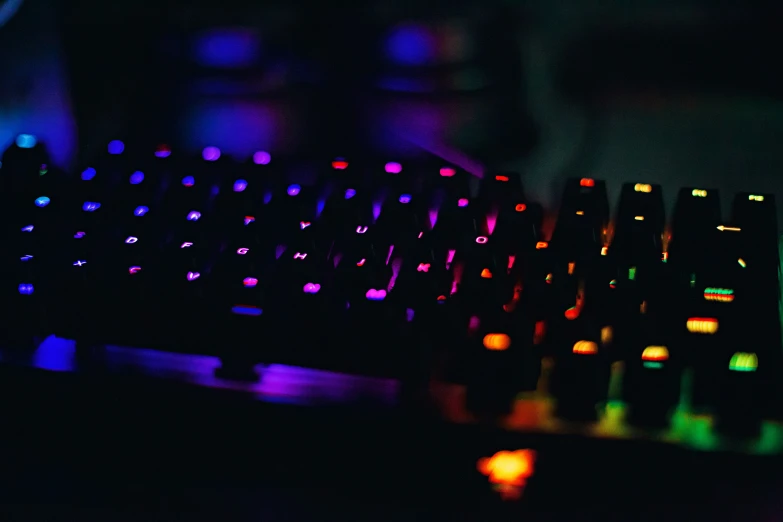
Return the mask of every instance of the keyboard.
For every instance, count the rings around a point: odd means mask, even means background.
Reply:
[[[3,291],[5,345],[23,348],[50,335],[75,340],[80,354],[108,344],[217,357],[221,378],[257,380],[260,363],[293,365],[398,380],[406,393],[431,392],[444,415],[456,423],[503,417],[518,429],[541,424],[531,419],[553,416],[566,422],[599,423],[607,416],[664,432],[686,395],[690,413],[715,415],[718,431],[758,436],[767,420],[779,417],[776,399],[781,368],[778,237],[774,194],[736,193],[729,216],[722,215],[718,191],[707,187],[664,187],[639,180],[624,184],[618,202],[608,201],[606,184],[601,179],[575,178],[566,183],[551,236],[543,235],[544,208],[526,197],[520,173],[486,171],[479,176],[435,157],[404,162],[341,152],[330,158],[288,158],[261,151],[241,162],[210,146],[193,158],[167,145],[149,148],[116,140],[109,142],[103,154],[70,173],[51,165],[44,144],[24,133],[2,155]],[[673,216],[664,216],[663,190],[679,190]]]

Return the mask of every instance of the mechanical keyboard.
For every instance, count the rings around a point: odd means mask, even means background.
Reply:
[[[775,195],[750,192],[736,194],[730,216],[722,216],[718,192],[708,187],[680,187],[673,217],[664,216],[663,187],[640,180],[623,185],[616,207],[608,200],[605,182],[579,177],[567,182],[551,237],[543,235],[543,206],[526,198],[519,173],[486,171],[477,176],[435,157],[402,162],[347,154],[328,158],[279,158],[261,150],[243,163],[210,146],[191,158],[164,144],[152,149],[112,140],[102,155],[69,174],[51,165],[43,143],[24,133],[2,155],[3,288],[5,345],[20,348],[50,335],[77,341],[77,356],[104,345],[139,346],[165,351],[218,357],[220,378],[256,380],[260,363],[277,363],[394,379],[415,395],[425,390],[448,419],[460,423],[504,418],[509,429],[539,428],[557,416],[561,430],[576,422],[613,437],[632,424],[660,434],[659,439],[683,441],[675,428],[709,416],[717,430],[734,435],[776,439],[780,372],[779,267]],[[778,443],[769,443],[748,452],[777,452]]]

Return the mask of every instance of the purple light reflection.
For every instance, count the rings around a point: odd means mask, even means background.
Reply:
[[[256,399],[273,402],[290,402],[304,405],[369,401],[385,406],[396,405],[399,383],[395,380],[351,375],[319,370],[275,364],[266,367],[259,365],[255,367],[256,372],[264,377],[260,382],[246,383],[225,380],[215,377],[214,371],[221,366],[218,357],[195,355],[189,355],[138,348],[107,346],[105,353],[106,366],[108,371],[137,371],[141,374],[159,378],[173,379],[207,387],[242,391],[253,394]],[[77,371],[75,359],[75,341],[49,336],[38,348],[29,362],[31,366],[50,371]]]

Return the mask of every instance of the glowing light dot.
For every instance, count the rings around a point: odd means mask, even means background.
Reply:
[[[182,178],[182,185],[187,187],[191,187],[195,185],[195,180],[193,176],[186,176]]]
[[[118,140],[113,140],[108,145],[108,150],[109,154],[114,155],[118,155],[123,153],[125,149],[125,145],[122,141]]]
[[[22,283],[24,284],[19,284],[18,287],[19,294],[24,295],[31,295],[34,291],[34,287],[32,284]]]
[[[301,187],[297,184],[291,184],[287,189],[287,194],[290,196],[295,196],[299,194],[301,190]]]
[[[321,287],[321,285],[317,283],[310,283],[312,282],[305,284],[303,288],[304,293],[313,294],[314,294],[318,293]]]
[[[333,169],[338,170],[344,170],[348,168],[349,164],[347,161],[342,158],[336,158],[332,163],[332,165]]]
[[[144,206],[138,206],[134,211],[134,215],[137,216],[143,216],[149,211],[148,207]]]
[[[464,198],[460,198],[458,201],[458,206],[462,208],[467,207],[469,202],[468,199]]]
[[[205,161],[217,161],[220,157],[221,153],[218,147],[210,146],[205,148],[204,148],[202,152],[202,156]]]
[[[129,180],[130,184],[135,185],[140,184],[144,179],[144,175],[141,171],[136,171],[131,175]]]
[[[404,194],[399,197],[399,202],[403,204],[409,204],[412,198],[411,195],[407,194]]]
[[[91,167],[86,169],[81,173],[81,179],[87,181],[91,180],[95,177],[97,173],[95,169]]]
[[[243,285],[246,287],[255,287],[258,283],[258,278],[248,277],[243,280]]]
[[[35,205],[41,208],[45,207],[50,203],[51,199],[45,196],[44,196],[37,198],[35,201]]]
[[[449,167],[442,167],[440,170],[440,176],[445,177],[451,177],[455,175],[457,171],[453,168]]]
[[[197,211],[190,211],[187,216],[187,220],[192,221],[196,221],[201,218],[201,213]]]
[[[402,171],[402,167],[400,163],[394,162],[390,162],[385,165],[385,172],[392,174],[398,174]]]
[[[268,165],[271,161],[271,156],[268,152],[262,151],[258,151],[253,154],[253,162],[257,165]]]
[[[83,211],[89,212],[93,212],[101,207],[101,204],[97,202],[84,202],[83,207]]]
[[[350,188],[345,191],[345,199],[349,199],[353,198],[356,194],[356,190],[351,188]]]
[[[37,143],[37,139],[34,135],[28,134],[19,134],[16,139],[16,145],[20,148],[28,149],[34,147]]]
[[[168,145],[162,144],[157,147],[155,153],[154,153],[156,157],[161,158],[166,158],[170,156],[171,154],[171,149]]]
[[[245,190],[247,188],[248,184],[246,180],[240,179],[235,181],[233,188],[234,192],[241,192]]]

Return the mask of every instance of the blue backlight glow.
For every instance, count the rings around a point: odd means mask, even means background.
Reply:
[[[114,155],[118,155],[123,153],[125,149],[125,144],[119,140],[115,140],[110,142],[108,146],[108,150],[109,154]]]
[[[37,143],[37,139],[35,136],[28,134],[19,134],[16,139],[16,145],[20,148],[28,149],[34,147]]]
[[[141,171],[136,171],[131,175],[129,180],[131,185],[136,185],[141,183],[144,179],[144,173],[140,172]]]
[[[200,66],[220,68],[241,68],[253,65],[260,58],[261,41],[258,35],[252,29],[238,28],[221,28],[209,30],[203,33],[194,41],[193,52],[193,58]]]
[[[254,316],[258,316],[262,315],[263,311],[259,308],[254,306],[246,305],[236,305],[232,307],[232,313],[239,315]]]
[[[435,60],[437,53],[437,42],[435,37],[426,27],[415,24],[404,24],[396,27],[388,36],[386,40],[386,54],[394,62],[402,65],[419,66],[428,64]]]

